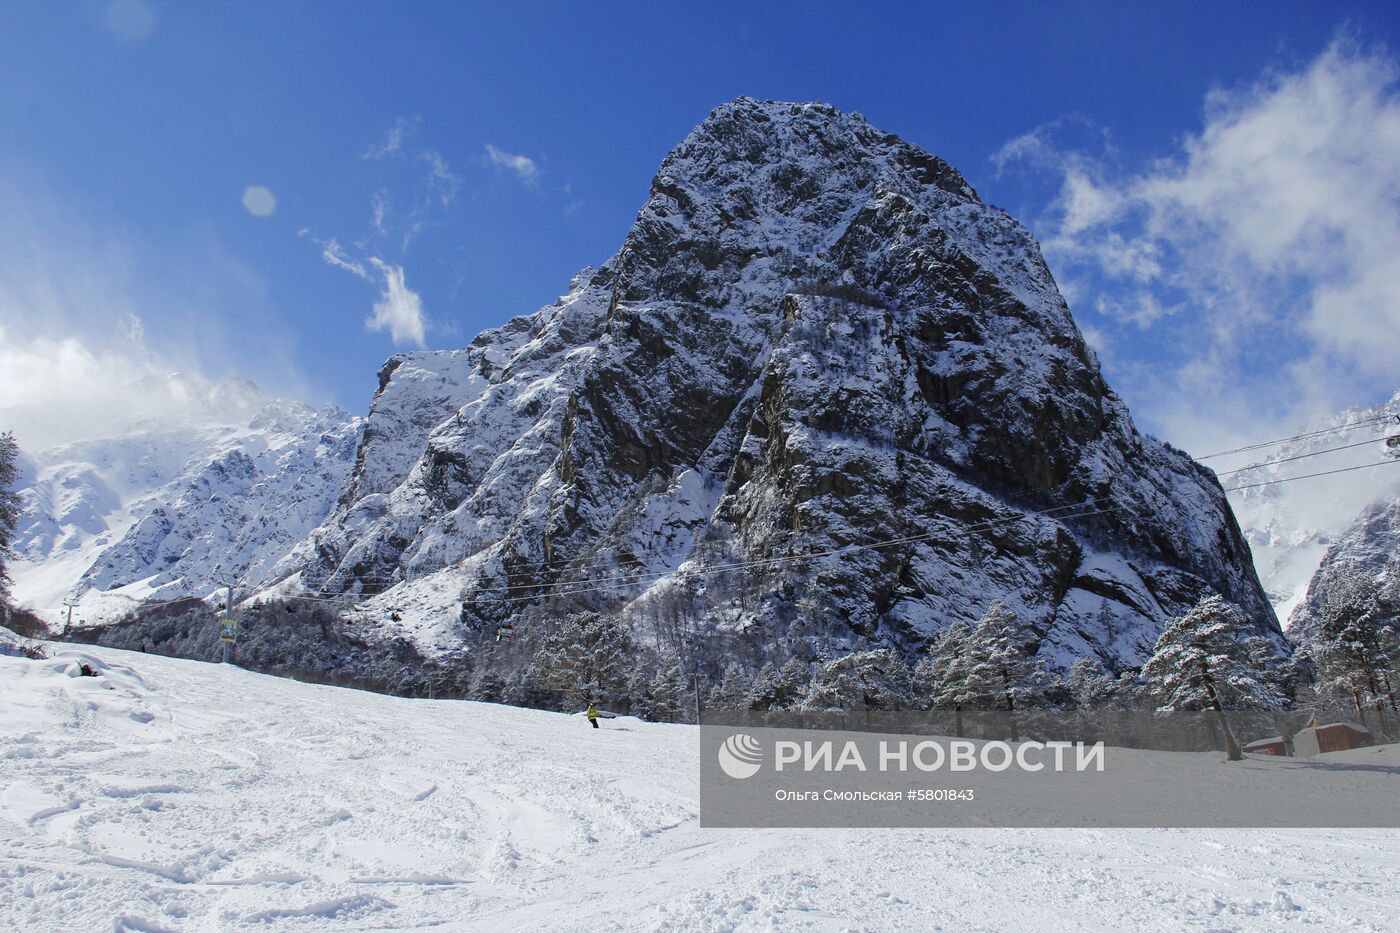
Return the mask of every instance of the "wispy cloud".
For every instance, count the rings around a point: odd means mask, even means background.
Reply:
[[[313,236],[312,240],[322,247],[322,258],[329,264],[353,274],[362,279],[369,281],[371,277],[361,262],[354,260],[344,248],[334,239],[322,241],[316,240]]]
[[[379,141],[372,143],[360,157],[366,160],[380,160],[394,155],[400,152],[406,139],[416,131],[419,122],[416,118],[412,119],[401,117],[396,119],[394,125],[390,127]]]
[[[430,166],[426,182],[428,198],[435,199],[440,206],[447,206],[454,200],[460,187],[460,180],[450,169],[444,158],[436,150],[428,149],[419,154],[419,159]]]
[[[372,332],[387,330],[396,345],[423,346],[427,322],[419,295],[407,287],[403,267],[390,265],[373,256],[369,261],[383,278],[383,289],[380,300],[374,304],[372,316],[366,320],[366,326]]]
[[[372,227],[376,233],[382,235],[387,232],[385,224],[389,209],[388,192],[382,189],[375,193],[371,200],[372,216]]]
[[[1204,102],[1204,125],[1170,154],[1129,170],[1109,145],[1087,150],[1061,144],[1065,127],[1053,124],[1008,143],[994,160],[1002,171],[1020,166],[1056,172],[1060,191],[1039,224],[1048,261],[1071,292],[1098,314],[1095,326],[1137,384],[1126,393],[1167,434],[1187,443],[1226,416],[1252,432],[1265,422],[1291,424],[1308,415],[1386,395],[1396,387],[1400,323],[1400,94],[1396,87],[1400,67],[1383,51],[1362,48],[1343,36],[1300,70],[1272,72],[1244,88],[1212,91]]]
[[[485,150],[490,163],[512,173],[525,183],[533,185],[538,182],[539,170],[536,162],[528,156],[510,153],[490,144],[485,144]]]

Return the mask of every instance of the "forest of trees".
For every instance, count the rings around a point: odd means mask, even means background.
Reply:
[[[1319,615],[1295,659],[1299,683],[1295,703],[1333,710],[1338,718],[1349,717],[1374,730],[1391,736],[1400,733],[1400,708],[1397,704],[1397,692],[1400,688],[1400,580],[1391,575],[1380,579],[1357,565],[1335,566],[1319,595]]]

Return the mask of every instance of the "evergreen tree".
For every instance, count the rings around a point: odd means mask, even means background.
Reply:
[[[1242,758],[1223,711],[1246,709],[1268,710],[1284,708],[1285,700],[1280,685],[1286,660],[1269,640],[1258,635],[1255,627],[1238,608],[1218,595],[1205,598],[1185,614],[1168,622],[1141,673],[1148,692],[1159,701],[1159,709],[1213,711],[1223,732],[1231,761]]]
[[[961,666],[961,682],[956,685],[956,694],[964,708],[1014,711],[1041,705],[1050,680],[1042,662],[1032,656],[1029,644],[1014,613],[999,599],[992,604],[973,631]]]
[[[627,712],[631,715],[655,722],[655,707],[652,686],[654,672],[641,666],[635,666],[628,678],[625,690],[627,706]]]
[[[652,705],[652,719],[663,722],[686,722],[693,716],[694,703],[691,685],[678,658],[664,658],[651,681],[650,690]]]
[[[822,663],[818,668],[801,702],[801,708],[809,710],[895,710],[908,708],[911,704],[912,674],[896,652],[887,648],[854,652]]]
[[[750,694],[752,710],[780,710],[791,709],[798,705],[806,693],[811,677],[810,665],[792,656],[778,668],[770,662],[766,662],[755,678]]]
[[[471,684],[470,695],[471,700],[486,702],[500,702],[505,698],[507,691],[507,685],[504,679],[494,671],[488,670],[482,670]]]
[[[1113,705],[1118,693],[1118,682],[1104,671],[1103,667],[1093,659],[1082,657],[1075,661],[1071,668],[1068,684],[1069,691],[1077,708],[1087,710],[1106,708]]]
[[[13,488],[19,480],[19,449],[12,433],[0,434],[0,605],[10,605],[10,581],[8,562],[12,555],[11,549],[21,513],[21,499]]]
[[[1367,708],[1373,709],[1385,730],[1385,709],[1398,714],[1395,686],[1400,665],[1400,621],[1395,603],[1385,598],[1377,581],[1358,567],[1342,566],[1334,570],[1322,596],[1319,618],[1311,639],[1311,652],[1316,661],[1318,686],[1323,691],[1346,697],[1364,724]]]
[[[750,705],[752,682],[745,671],[736,663],[732,662],[726,666],[721,682],[709,691],[707,701],[710,707],[716,709],[739,710],[748,709]]]
[[[965,680],[973,634],[972,628],[964,622],[954,622],[929,648],[926,657],[916,666],[914,678],[918,706],[927,709],[963,709],[963,700],[960,685]]]
[[[778,690],[778,669],[771,660],[765,662],[754,677],[750,689],[750,709],[765,710],[773,709]]]
[[[535,657],[535,667],[540,686],[556,691],[568,708],[582,706],[590,701],[601,702],[625,700],[625,689],[637,652],[630,634],[618,620],[590,611],[573,613],[544,641]]]

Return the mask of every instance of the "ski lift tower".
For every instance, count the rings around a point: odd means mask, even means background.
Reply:
[[[220,624],[220,638],[222,645],[222,663],[227,664],[229,660],[230,647],[236,642],[238,623],[233,614],[233,605],[234,589],[232,584],[226,584],[227,588],[225,610],[225,615]]]

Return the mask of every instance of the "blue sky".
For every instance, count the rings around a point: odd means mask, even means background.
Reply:
[[[1191,446],[1264,431],[1349,402],[1376,404],[1400,382],[1384,353],[1400,349],[1400,274],[1386,253],[1397,230],[1400,107],[1394,86],[1397,15],[1393,4],[765,4],[177,3],[154,0],[7,3],[0,18],[0,326],[0,406],[61,392],[96,391],[131,369],[176,369],[253,378],[268,389],[364,411],[381,361],[396,349],[464,345],[479,331],[554,300],[579,268],[605,260],[620,243],[664,154],[718,103],[739,96],[828,100],[949,159],[991,201],[1009,209],[1036,232],[1112,379],[1150,430]],[[270,191],[276,207],[258,217],[243,204],[250,185]],[[1343,262],[1328,253],[1340,244],[1359,244]]]

